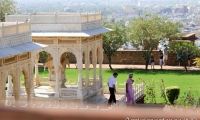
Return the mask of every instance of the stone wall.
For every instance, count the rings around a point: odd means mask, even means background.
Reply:
[[[140,65],[145,65],[145,61],[143,57],[142,58],[143,52],[141,51],[116,51],[112,60],[112,64],[123,64]],[[169,53],[168,57],[168,61],[167,64],[173,66],[174,66],[178,65],[177,56],[176,54]],[[159,65],[159,51],[155,50],[157,51],[153,51],[155,63],[155,65]],[[73,54],[69,54],[68,56],[70,63],[76,63],[76,59],[74,55]],[[108,60],[106,55],[104,54],[103,64],[108,64]],[[83,57],[83,64],[84,62],[84,55]],[[187,62],[186,60],[185,62]],[[90,58],[91,60],[91,57]],[[150,65],[150,62],[149,63]]]
[[[112,64],[125,64],[140,65],[144,65],[145,63],[145,61],[143,57],[143,52],[141,51],[117,51],[114,56],[112,60]],[[168,57],[168,63],[166,64],[171,65],[173,66],[178,64],[177,59],[177,58],[176,54],[169,54]],[[154,55],[155,65],[159,65],[159,51],[154,51],[152,52]],[[104,53],[104,58],[103,63],[106,64],[108,63],[108,60],[105,54]],[[150,62],[149,63],[150,65]]]

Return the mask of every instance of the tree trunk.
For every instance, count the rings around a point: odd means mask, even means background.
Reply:
[[[186,72],[188,72],[187,67],[188,66],[184,65]]]
[[[110,70],[114,70],[113,69],[111,65],[111,57],[108,58],[108,59]]]
[[[113,69],[110,63],[109,64],[110,70],[114,70]]]
[[[145,69],[147,72],[148,69],[148,65],[149,61],[150,60],[146,59]]]

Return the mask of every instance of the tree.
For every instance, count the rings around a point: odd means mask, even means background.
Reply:
[[[129,26],[129,31],[128,35],[131,40],[133,44],[141,45],[143,47],[142,49],[143,53],[143,57],[145,60],[145,69],[148,70],[148,65],[150,57],[151,54],[153,49],[156,48],[161,40],[164,40],[164,38],[169,38],[171,39],[175,37],[179,31],[179,29],[178,24],[174,23],[173,23],[166,18],[151,14],[147,14],[143,15],[139,15],[139,17],[135,19],[132,20]]]
[[[16,12],[16,2],[13,1],[15,0],[1,0],[0,3],[0,19],[1,21],[5,21],[5,13],[11,14],[12,13]]]
[[[113,70],[112,65],[111,67],[112,61],[112,57],[113,57],[115,52],[127,41],[126,32],[125,24],[124,23],[116,22],[105,22],[104,25],[106,27],[112,29],[112,31],[107,33],[103,34],[103,46],[104,52],[106,55],[108,59],[110,69]]]
[[[187,62],[186,62],[188,58],[188,52],[189,50],[192,54],[192,55],[196,56],[194,55],[199,55],[200,53],[200,51],[198,47],[191,42],[180,40],[176,40],[178,41],[174,41],[170,44],[169,45],[169,52],[175,53],[176,54],[182,57],[180,60],[180,64],[181,62],[184,66],[187,73]]]

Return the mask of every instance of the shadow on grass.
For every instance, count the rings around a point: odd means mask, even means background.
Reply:
[[[140,69],[116,69],[112,71],[112,70],[107,69],[106,72],[112,73],[116,72],[120,74],[121,73],[128,73],[126,74],[131,73],[138,74],[136,73],[143,74],[153,75],[160,74],[167,74],[182,75],[200,75],[200,71],[195,70],[186,72],[182,70],[157,70],[159,69],[155,70],[148,70],[148,71]]]
[[[128,73],[141,74],[155,75],[158,74],[166,74],[181,75],[200,75],[200,71],[196,70],[194,70],[186,72],[183,70],[161,70],[157,69],[153,70],[149,70],[147,71],[143,69],[116,69],[112,70],[104,68],[103,71],[107,71],[105,72],[112,74],[115,72],[120,73],[118,74],[122,73],[125,74],[123,73],[130,74]],[[45,70],[45,72],[43,68],[39,68],[38,71],[40,73],[44,74],[48,74],[48,69]],[[72,68],[68,68],[66,69],[75,70],[75,71],[78,69]],[[89,69],[92,70],[94,69]],[[83,70],[85,70],[84,68]]]

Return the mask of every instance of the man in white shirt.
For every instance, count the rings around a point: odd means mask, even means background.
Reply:
[[[108,101],[108,104],[111,104],[113,101],[116,105],[116,100],[115,96],[116,90],[115,83],[116,85],[116,77],[118,76],[118,72],[117,74],[116,72],[112,74],[114,75],[109,78],[107,83],[109,88],[110,93],[110,97]]]
[[[164,56],[163,57],[163,65],[166,65],[167,64],[168,56],[168,47],[165,43],[163,51]]]

